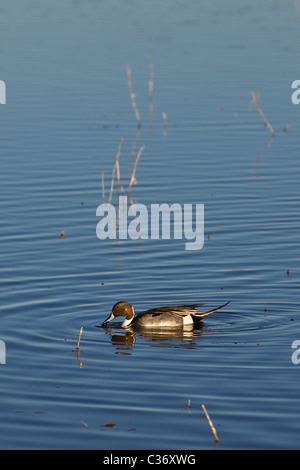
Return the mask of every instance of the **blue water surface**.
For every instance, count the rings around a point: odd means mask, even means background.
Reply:
[[[299,385],[300,366],[292,362],[292,342],[300,339],[299,282],[299,245],[300,109],[291,103],[291,83],[299,78],[300,0],[231,1],[212,0],[167,1],[33,1],[13,2],[2,0],[0,8],[0,79],[6,82],[7,104],[0,107],[0,240],[0,338],[6,345],[6,364],[0,364],[0,448],[5,449],[215,449],[215,440],[202,408],[204,403],[219,436],[218,449],[298,449],[300,428]],[[137,151],[145,146],[136,169],[136,185],[132,186],[131,197],[148,208],[154,203],[205,204],[205,241],[202,250],[186,251],[185,240],[99,240],[96,235],[96,209],[102,202],[102,171],[108,200],[115,158],[121,139],[120,180],[126,194]],[[232,301],[225,309],[206,318],[201,329],[174,333],[125,331],[113,322],[108,329],[97,328],[120,299],[130,301],[138,312],[156,306],[203,302],[210,308]],[[127,85],[126,65],[130,64],[132,84],[142,121],[138,128]],[[259,104],[277,134],[273,138],[251,100],[251,90],[260,95]],[[151,59],[153,63],[153,111],[149,101],[149,83]],[[117,178],[111,202],[117,204]],[[83,326],[79,347],[76,351],[79,329]]]

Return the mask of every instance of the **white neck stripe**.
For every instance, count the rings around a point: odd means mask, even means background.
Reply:
[[[130,325],[134,319],[135,315],[135,311],[133,307],[132,306],[133,312],[133,317],[129,319],[125,318],[124,322],[122,323],[122,327],[124,327],[124,328]]]

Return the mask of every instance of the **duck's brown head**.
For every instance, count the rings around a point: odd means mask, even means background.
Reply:
[[[135,312],[133,307],[130,303],[123,301],[119,301],[121,302],[116,303],[113,308],[111,313],[107,319],[102,323],[103,327],[116,317],[121,316],[125,316],[126,318],[124,322],[123,321],[123,326],[129,326],[131,322],[132,322],[135,315]]]

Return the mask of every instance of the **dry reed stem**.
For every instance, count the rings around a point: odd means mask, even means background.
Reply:
[[[268,128],[272,135],[275,136],[275,132],[273,128],[269,122],[265,115],[261,109],[259,105],[259,94],[256,95],[253,91],[251,91],[252,99],[252,101],[256,107],[259,113],[263,119],[265,124]]]
[[[137,128],[134,140],[132,141],[131,150],[129,158],[128,167],[128,176],[130,177],[132,171],[131,170],[133,163],[134,158],[136,151],[136,149],[141,131],[140,128]]]
[[[212,422],[204,405],[202,403],[202,407],[204,411],[210,426],[214,435],[216,443],[217,442],[219,441],[215,427],[214,427]]]
[[[164,127],[163,134],[164,138],[166,136],[168,124],[167,123],[167,114],[164,112],[162,112],[162,118],[164,122]]]
[[[117,174],[120,175],[119,172],[119,166],[118,161],[121,154],[121,152],[120,152],[123,140],[123,137],[122,137],[119,145],[117,154],[115,158],[115,162],[112,173],[111,187],[110,192],[108,203],[110,203],[112,198],[114,183],[114,177],[116,169],[117,169]],[[119,184],[119,179],[118,182]]]
[[[127,194],[131,204],[133,207],[133,215],[135,216],[136,214],[135,209],[135,205],[136,201],[133,201],[130,195],[130,191],[133,184],[136,184],[135,174],[138,161],[144,148],[144,146],[143,145],[140,149],[138,154],[134,165],[132,174],[130,182],[128,187]]]
[[[286,134],[289,134],[290,130],[290,124],[287,120],[287,123],[283,130]]]
[[[129,195],[131,188],[134,183],[136,183],[135,176],[135,174],[138,162],[143,151],[145,146],[142,146],[139,151],[135,162],[134,165],[130,181],[127,192],[128,193],[128,197],[130,197]]]
[[[76,349],[78,350],[79,349],[80,339],[82,334],[83,328],[83,326],[82,326],[79,333],[77,345]]]
[[[153,63],[152,56],[149,61],[149,70],[150,68],[149,77],[149,102],[152,103],[153,96],[154,82],[154,74]]]
[[[137,120],[138,126],[139,128],[141,125],[141,121],[140,116],[136,103],[135,98],[136,96],[133,91],[131,81],[131,70],[128,64],[126,66],[127,78],[129,91],[133,109],[134,109],[135,115]]]
[[[154,73],[152,56],[149,61],[149,107],[150,117],[151,125],[153,122],[153,100],[154,80]]]
[[[104,171],[102,171],[102,200],[104,201],[102,201],[104,204],[105,200],[105,191],[104,176]]]
[[[120,173],[119,160],[116,160],[117,179],[118,183],[118,195],[119,197],[121,191],[122,192],[124,196],[124,191],[123,187],[120,182]]]
[[[120,207],[119,208],[120,201],[119,199],[121,191],[122,192],[124,196],[125,195],[123,187],[120,182],[120,173],[119,162],[120,161],[116,160],[117,177],[118,185],[118,209],[117,214],[116,227],[120,226],[119,225],[119,221]]]
[[[260,94],[258,91],[256,94],[256,98],[259,103],[260,98]],[[249,106],[249,111],[250,111],[252,110],[252,106],[254,103],[252,99]]]

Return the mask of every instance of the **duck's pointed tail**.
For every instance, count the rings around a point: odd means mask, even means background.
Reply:
[[[226,306],[231,302],[231,300],[221,306],[218,307],[208,311],[204,311],[204,312],[199,311],[199,313],[193,313],[192,315],[196,317],[196,318],[200,320],[204,318],[214,312],[221,309]]]

